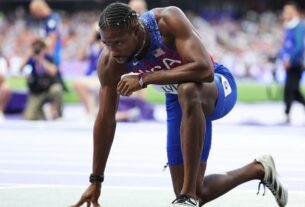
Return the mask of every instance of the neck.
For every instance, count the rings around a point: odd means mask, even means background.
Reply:
[[[297,16],[293,18],[285,23],[285,27],[288,29],[290,29],[294,28],[299,24],[300,20],[301,19]]]

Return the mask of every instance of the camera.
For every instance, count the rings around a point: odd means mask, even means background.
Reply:
[[[34,41],[31,46],[32,48],[32,52],[33,50],[34,55],[38,55],[41,54],[44,49],[46,49],[47,46],[44,40],[42,39],[38,39],[34,40]]]
[[[40,46],[40,45],[37,44],[33,46],[33,50],[35,55],[41,54],[40,53],[42,49]]]
[[[96,32],[95,39],[96,41],[100,41],[101,40],[101,36],[99,32]]]

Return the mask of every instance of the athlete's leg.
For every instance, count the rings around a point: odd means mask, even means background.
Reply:
[[[256,179],[261,180],[264,178],[264,169],[262,165],[255,161],[254,161],[249,164],[241,168],[234,170],[228,172],[224,174],[214,174],[203,177],[206,167],[206,163],[202,163],[200,167],[199,175],[197,181],[197,192],[201,205],[202,205],[214,199],[215,199],[231,190],[237,186],[248,181]]]
[[[217,85],[214,82],[212,83],[197,84],[193,83],[186,83],[179,85],[178,92],[179,102],[181,107],[182,113],[182,117],[180,130],[181,140],[181,146],[183,158],[183,185],[180,194],[186,194],[190,196],[196,197],[196,188],[197,176],[199,168],[200,164],[202,149],[204,141],[206,126],[206,116],[212,113],[214,109],[218,94]]]
[[[179,196],[182,189],[183,183],[184,173],[183,166],[183,162],[181,150],[181,146],[179,144],[178,148],[176,147],[172,147],[177,150],[168,154],[169,158],[170,169],[173,185],[174,191],[177,197]],[[206,123],[206,132],[204,140],[204,144],[201,156],[201,162],[199,172],[197,178],[197,182],[196,187],[199,187],[198,183],[203,183],[203,180],[205,169],[206,164],[205,164],[208,159],[209,154],[211,146],[212,138],[212,122],[208,120]],[[175,134],[175,131],[169,131],[174,129],[175,129],[175,123],[180,123],[181,118],[181,114],[179,114],[179,110],[176,110],[176,113],[174,117],[172,114],[171,118],[175,118],[179,119],[173,122],[168,122],[171,127],[168,132],[171,132],[171,136],[175,136],[173,137],[169,137],[171,141],[169,146],[175,146],[175,143],[179,143],[180,138],[179,134]],[[197,193],[197,198],[198,196],[198,191]],[[199,186],[202,187],[202,185]]]

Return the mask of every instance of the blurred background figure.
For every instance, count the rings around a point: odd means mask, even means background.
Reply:
[[[27,80],[28,87],[30,92],[24,115],[25,120],[46,120],[57,119],[62,117],[62,100],[63,90],[57,76],[57,67],[52,58],[52,57],[47,54],[47,46],[45,42],[41,39],[36,39],[32,44],[32,53],[28,59],[25,62],[21,68],[22,71],[25,67],[25,66],[30,67],[31,72]],[[51,103],[49,110],[44,110],[44,105],[47,103]]]
[[[285,31],[285,35],[281,51],[281,58],[283,62],[286,72],[286,78],[284,90],[284,98],[285,108],[286,122],[290,122],[290,114],[291,108],[293,101],[297,101],[304,105],[305,110],[305,100],[301,93],[300,86],[300,81],[303,73],[304,65],[303,67],[304,58],[304,54],[305,46],[304,48],[305,28],[303,23],[301,20],[298,9],[298,5],[294,2],[290,2],[285,5],[283,11],[283,16]]]
[[[85,119],[94,120],[97,113],[98,105],[98,96],[100,87],[100,83],[98,78],[96,69],[99,57],[102,51],[104,45],[101,40],[100,34],[98,30],[98,23],[93,23],[91,34],[88,41],[84,46],[81,52],[80,56],[80,60],[83,61],[88,60],[88,66],[84,77],[75,80],[74,85],[75,90],[79,97],[85,109],[86,117]]]
[[[282,61],[277,58],[282,46],[284,31],[279,17],[284,5],[284,1],[258,0],[255,4],[251,1],[244,1],[241,6],[239,1],[222,1],[218,0],[205,2],[193,0],[187,1],[179,1],[169,0],[165,1],[141,0],[131,0],[130,5],[140,14],[146,10],[146,6],[152,7],[177,6],[187,12],[193,24],[203,38],[202,40],[216,61],[221,62],[230,68],[238,80],[240,102],[258,102],[264,104],[274,103],[279,108],[275,111],[281,111],[283,97],[282,97],[286,74]],[[64,94],[64,103],[67,103],[67,116],[68,120],[71,104],[79,103],[80,97],[79,92],[74,86],[88,70],[89,59],[80,62],[79,54],[83,49],[89,47],[89,41],[93,23],[97,21],[101,9],[112,1],[92,1],[80,0],[72,4],[67,0],[60,1],[56,0],[43,1],[43,0],[20,1],[0,0],[0,48],[9,63],[8,69],[9,73],[6,77],[6,85],[10,86],[12,91],[11,98],[6,107],[6,116],[14,115],[10,119],[25,108],[27,93],[27,87],[24,83],[24,77],[16,77],[19,73],[19,69],[33,41],[38,37],[45,38],[48,48],[48,53],[55,58],[55,63],[60,67],[60,71],[65,78],[65,82],[70,90]],[[131,100],[142,100],[149,104],[161,103],[165,100],[162,94],[155,93],[150,87],[131,97],[121,99],[117,116],[117,120],[126,120],[129,116],[127,112],[131,105],[126,105]],[[302,120],[293,113],[303,109],[300,104],[296,104],[291,111],[291,126]],[[297,0],[301,9],[300,18],[304,23],[305,1]],[[133,114],[140,116],[142,112],[133,104]],[[304,95],[305,78],[304,73],[300,83]],[[285,115],[279,112],[274,119],[276,123]],[[22,96],[23,104],[17,104],[16,98]],[[81,103],[79,112],[83,113],[83,107],[87,104]],[[259,122],[265,122],[258,117]],[[94,78],[94,74],[87,77]]]
[[[10,98],[11,90],[7,83],[5,81],[5,77],[7,74],[8,63],[5,57],[3,56],[2,55],[1,50],[0,53],[0,122],[5,120],[4,112],[6,104],[7,104]]]
[[[60,32],[59,27],[60,29],[61,20],[60,15],[55,12],[53,12],[49,5],[43,0],[32,0],[29,6],[30,13],[31,13],[33,17],[40,21],[40,25],[38,29],[38,37],[43,38],[45,38],[45,41],[47,45],[47,52],[51,55],[54,60],[54,62],[57,66],[58,70],[57,75],[65,91],[67,91],[67,88],[63,81],[62,76],[60,71],[61,57],[61,52],[62,48]]]
[[[145,0],[132,0],[129,2],[129,6],[133,9],[140,15],[146,11],[147,9],[147,4]]]

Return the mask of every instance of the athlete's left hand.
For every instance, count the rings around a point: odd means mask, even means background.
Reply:
[[[138,76],[139,75],[126,75],[128,76],[124,76],[120,81],[117,86],[117,90],[118,94],[125,96],[129,96],[134,92],[142,89],[139,83]]]

